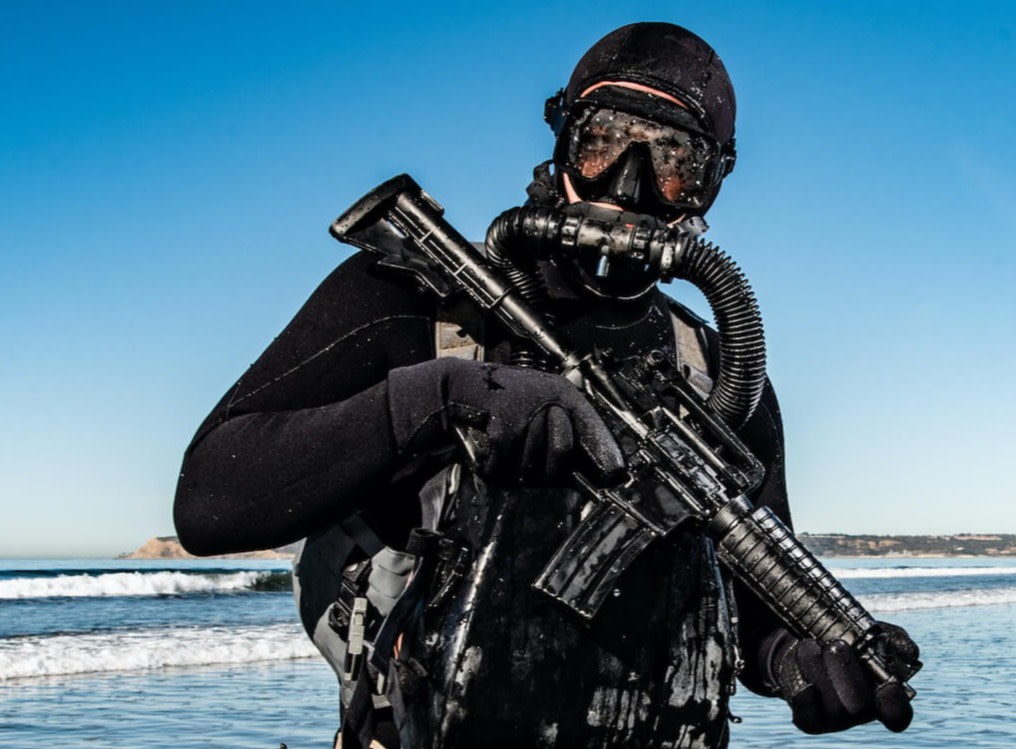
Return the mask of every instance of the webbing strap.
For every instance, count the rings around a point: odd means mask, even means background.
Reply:
[[[343,749],[367,749],[370,745],[376,731],[376,719],[372,696],[370,680],[362,674],[358,680],[349,707],[344,711],[341,729]]]
[[[355,513],[341,522],[340,526],[360,547],[371,558],[386,546],[377,534],[369,525],[361,513]]]
[[[408,620],[421,603],[433,576],[439,542],[442,537],[440,533],[417,527],[410,534],[407,551],[416,557],[416,564],[408,585],[399,598],[392,610],[385,619],[375,639],[370,664],[379,676],[386,677],[388,672],[388,664],[398,638],[403,632]]]

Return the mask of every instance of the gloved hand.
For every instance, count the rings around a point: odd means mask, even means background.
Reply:
[[[767,662],[768,680],[791,706],[794,724],[805,733],[816,734],[840,731],[878,718],[890,731],[901,732],[908,727],[913,716],[912,706],[902,685],[898,683],[886,683],[876,688],[872,677],[853,647],[839,640],[824,644],[812,639],[798,639],[781,628],[768,637],[761,648]],[[880,622],[882,654],[887,664],[905,680],[920,667],[918,647],[903,628]]]
[[[471,427],[481,435],[476,468],[481,476],[501,481],[543,484],[565,479],[570,469],[583,468],[604,480],[624,468],[623,456],[611,433],[577,388],[559,375],[529,369],[451,358],[442,358],[390,371],[388,379],[389,411],[397,448],[401,455],[431,450],[455,438],[455,427]]]

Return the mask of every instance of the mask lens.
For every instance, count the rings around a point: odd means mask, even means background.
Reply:
[[[573,138],[574,146],[574,157],[572,161],[580,175],[588,179],[595,179],[618,160],[632,142],[630,131],[629,117],[623,113],[601,108],[592,112],[579,127]]]
[[[640,116],[608,108],[588,109],[577,117],[572,125],[568,151],[570,171],[585,179],[596,179],[617,162],[633,143],[646,143],[650,149],[656,182],[660,195],[667,203],[696,207],[702,203],[707,188],[712,186],[705,176],[715,169],[717,146],[707,137],[672,125],[656,122]]]
[[[669,203],[699,207],[708,186],[706,176],[714,169],[716,150],[706,138],[697,134],[667,127],[667,132],[659,138],[649,142],[657,185],[661,196]]]

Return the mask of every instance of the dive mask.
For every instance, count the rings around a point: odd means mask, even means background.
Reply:
[[[716,187],[734,166],[734,141],[723,146],[700,128],[696,119],[689,110],[656,97],[615,89],[607,95],[595,95],[573,103],[562,123],[555,148],[554,161],[559,170],[568,174],[583,201],[610,202],[628,210],[653,214],[671,220],[707,207]]]

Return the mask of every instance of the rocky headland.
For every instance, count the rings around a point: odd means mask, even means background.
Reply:
[[[135,551],[121,555],[121,559],[194,559],[198,558],[188,553],[182,546],[176,536],[157,536],[148,540]],[[291,559],[298,549],[298,544],[291,544],[284,547],[273,549],[234,554],[218,555],[211,558],[234,559]]]

